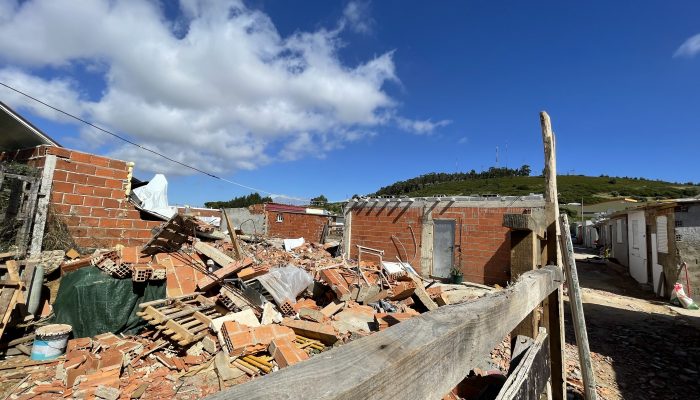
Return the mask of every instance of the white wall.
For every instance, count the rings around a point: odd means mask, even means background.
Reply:
[[[648,282],[646,240],[646,227],[644,211],[631,211],[628,215],[628,234],[629,256],[629,263],[630,275],[637,281],[644,284]]]

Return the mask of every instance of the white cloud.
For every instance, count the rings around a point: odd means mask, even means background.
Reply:
[[[346,25],[355,33],[367,34],[371,34],[375,22],[370,15],[370,1],[361,2],[363,1],[350,1],[344,9],[341,24]]]
[[[431,134],[438,128],[446,126],[453,122],[449,120],[441,120],[433,123],[430,119],[426,120],[413,120],[402,117],[395,117],[394,119],[397,124],[399,128],[408,131],[418,134]]]
[[[461,145],[466,144],[469,142],[468,137],[464,136],[457,141],[457,143]]]
[[[354,66],[343,64],[338,57],[343,23],[353,30],[362,29],[358,24],[372,20],[362,16],[369,3],[348,3],[339,29],[297,33],[282,38],[268,16],[235,0],[180,0],[183,17],[169,22],[156,2],[136,0],[93,0],[76,7],[72,0],[30,0],[18,5],[16,1],[0,0],[0,60],[9,67],[0,68],[0,79],[48,102],[111,130],[127,133],[133,140],[185,163],[221,174],[240,169],[250,169],[278,160],[292,160],[311,155],[319,157],[350,142],[372,135],[375,128],[391,124],[415,133],[428,133],[450,122],[416,121],[401,117],[385,118],[396,115],[397,103],[383,89],[388,82],[399,82],[391,51]],[[137,168],[172,174],[191,172],[122,142],[112,149],[112,155],[137,162]],[[107,83],[97,98],[87,98],[79,80],[69,78],[80,64]],[[4,89],[0,94],[10,105],[27,108],[45,117],[65,121],[63,117]],[[97,136],[81,127],[81,139],[94,141]],[[38,69],[51,71],[52,78],[43,78],[36,73]],[[274,148],[283,148],[274,155]]]
[[[700,52],[700,34],[696,34],[685,41],[676,51],[674,55],[675,57],[681,56],[685,56],[690,57],[694,56]]]

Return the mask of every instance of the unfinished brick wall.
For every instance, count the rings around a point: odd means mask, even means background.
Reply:
[[[267,232],[268,236],[280,238],[297,238],[302,237],[308,242],[320,242],[324,226],[329,223],[330,219],[328,216],[302,213],[295,213],[272,211],[267,211],[266,216],[268,229]],[[282,222],[277,222],[277,216],[279,213],[283,218]]]
[[[408,261],[420,274],[420,254],[422,223],[422,208],[409,208],[405,210],[390,206],[382,208],[378,207],[374,209],[370,207],[353,210],[351,220],[351,244],[349,250],[350,258],[356,259],[358,254],[357,245],[385,251],[383,259],[387,261],[396,261],[397,255],[403,261]],[[377,262],[377,258],[363,255],[362,260]],[[398,240],[391,238],[395,236]]]
[[[502,207],[436,207],[429,211],[432,219],[440,219],[455,220],[455,241],[454,260],[464,275],[465,281],[487,284],[505,284],[510,278],[510,244],[509,229],[502,226],[504,213],[521,213],[524,208]],[[384,261],[395,261],[398,255],[402,261],[408,261],[420,274],[429,275],[430,271],[421,271],[421,254],[423,222],[423,207],[410,207],[404,210],[403,205],[398,207],[386,206],[356,208],[351,211],[350,246],[348,250],[350,258],[357,259],[357,245],[384,250]],[[368,255],[367,260],[372,260]]]
[[[521,213],[524,209],[507,207],[497,208],[467,207],[463,208],[451,208],[433,211],[432,218],[437,219],[456,219],[455,245],[454,263],[458,263],[466,281],[487,284],[498,284],[503,285],[510,280],[510,251],[511,247],[509,229],[502,226],[503,222],[503,215],[507,213]]]
[[[145,221],[140,218],[140,214],[127,199],[125,190],[128,180],[129,169],[126,162],[68,149],[50,146],[40,146],[36,148],[1,154],[0,160],[22,162],[42,169],[47,155],[55,155],[57,159],[53,179],[49,207],[66,225],[78,246],[86,248],[111,247],[117,244],[128,246],[145,244],[151,236],[150,229],[160,225],[160,221]]]

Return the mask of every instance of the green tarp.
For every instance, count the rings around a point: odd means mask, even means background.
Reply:
[[[62,278],[54,307],[55,319],[51,322],[71,325],[73,329],[73,338],[90,337],[107,332],[133,334],[145,326],[145,321],[135,314],[139,311],[138,304],[154,300],[165,298],[166,292],[165,281],[133,282],[130,278],[118,279],[110,276],[95,267],[85,267],[69,273]]]

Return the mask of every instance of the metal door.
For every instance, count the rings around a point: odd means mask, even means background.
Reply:
[[[456,220],[434,220],[434,232],[433,255],[433,268],[432,275],[436,277],[447,278],[450,276],[450,272],[453,265],[454,248],[455,240],[455,232]]]

